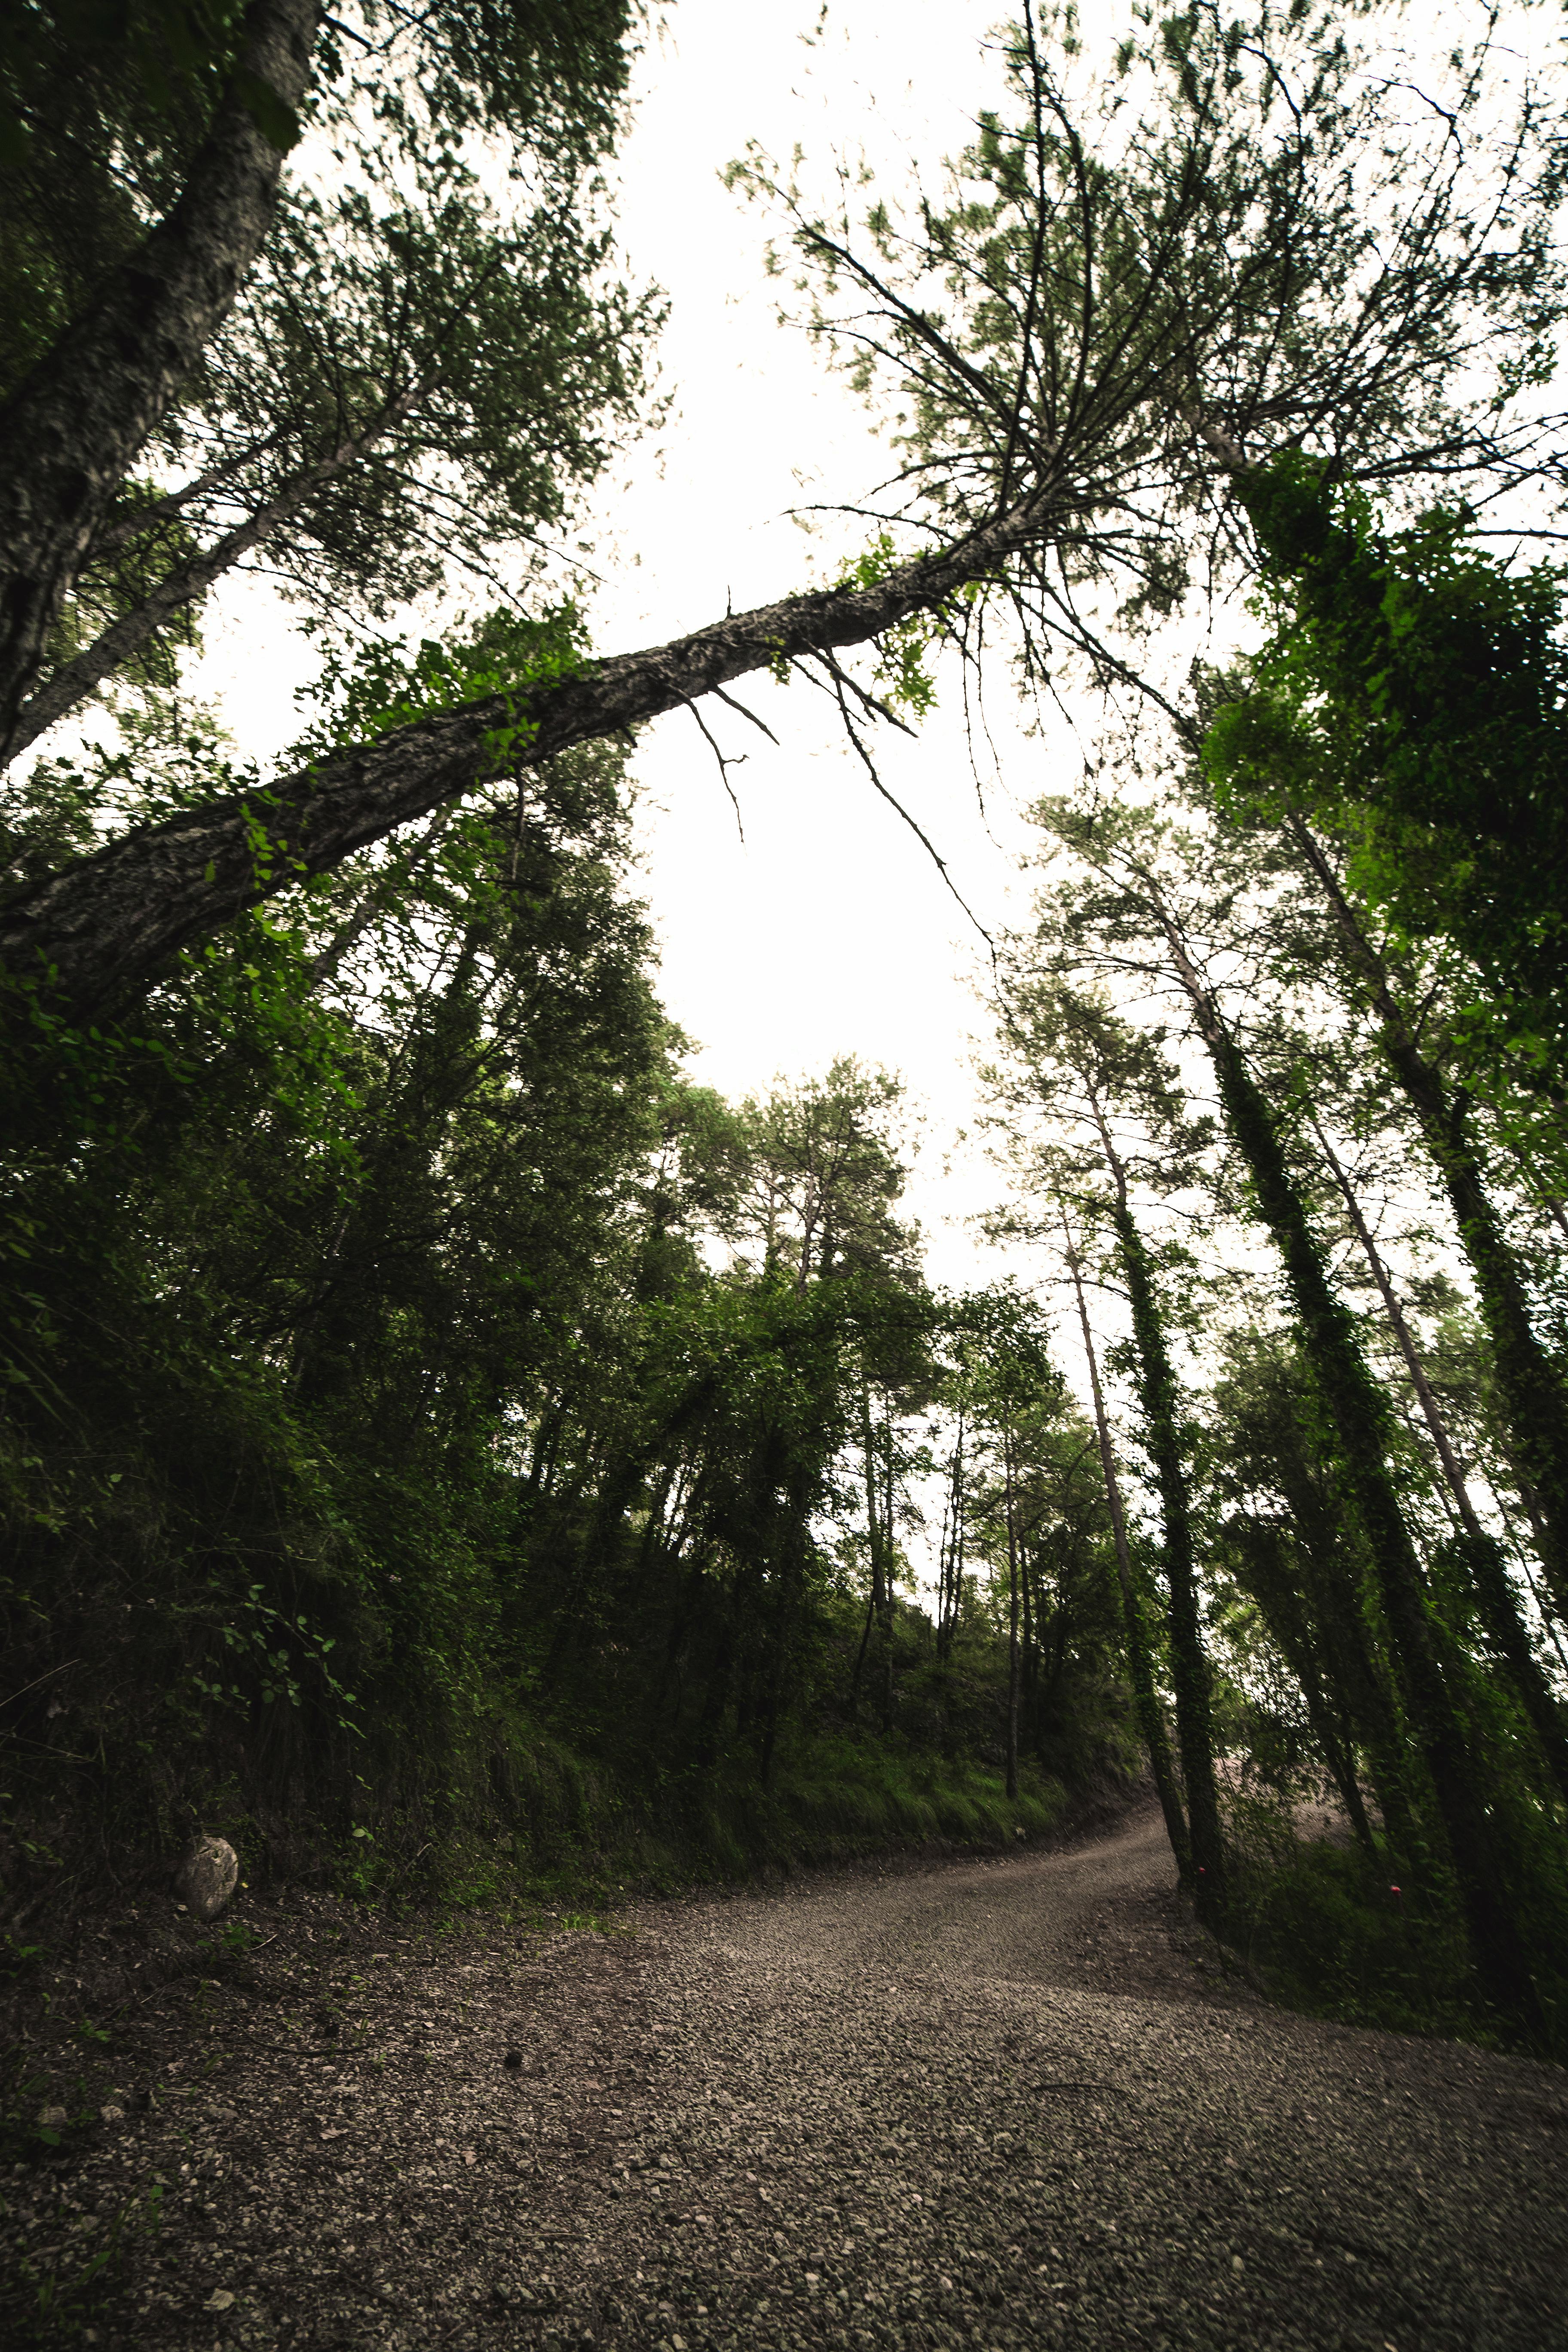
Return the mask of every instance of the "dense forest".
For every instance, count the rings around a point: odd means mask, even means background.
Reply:
[[[371,1901],[623,1887],[933,1840],[1010,1842],[1149,1786],[1198,1916],[1290,1997],[1347,2015],[1516,2039],[1560,2054],[1568,2032],[1568,1164],[1563,575],[1554,558],[1565,444],[1549,396],[1568,291],[1560,236],[1568,109],[1471,10],[1426,91],[1384,62],[1394,18],[1297,5],[1129,13],[1120,45],[1047,8],[994,37],[1008,98],[907,200],[844,173],[835,213],[751,148],[730,178],[771,223],[785,303],[885,432],[889,478],[854,499],[840,576],[640,652],[595,645],[574,535],[620,453],[657,418],[660,297],[622,276],[608,186],[647,26],[623,2],[43,0],[9,16],[0,47],[0,731],[4,1318],[4,1903],[13,1937],[42,1936],[96,1885],[164,1871],[197,1826],[231,1838],[251,1877],[313,1872]],[[905,1206],[913,1129],[901,1081],[856,1053],[733,1102],[694,1082],[637,890],[637,733],[754,672],[820,688],[898,825],[898,742],[942,701],[1073,715],[1079,770],[1032,808],[1028,919],[977,946],[981,1082],[1004,1279],[937,1288]],[[264,767],[184,686],[205,606],[247,570],[282,585],[317,673],[291,752]],[[1183,627],[1242,600],[1240,647],[1169,668]]]

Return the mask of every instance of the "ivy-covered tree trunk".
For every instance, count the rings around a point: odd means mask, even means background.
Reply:
[[[1342,1713],[1365,1751],[1388,1847],[1405,1871],[1420,1851],[1421,1842],[1406,1732],[1379,1645],[1373,1640],[1362,1580],[1348,1556],[1347,1536],[1353,1524],[1353,1505],[1340,1512],[1325,1503],[1312,1474],[1319,1465],[1306,1431],[1292,1413],[1284,1449],[1276,1459],[1277,1473],[1303,1549],[1300,1601],[1310,1618],[1314,1653],[1335,1689]],[[1331,1456],[1331,1431],[1329,1444],[1321,1451]]]
[[[1068,1242],[1067,1256],[1074,1285],[1089,1377],[1097,1435],[1111,1523],[1121,1592],[1128,1664],[1138,1719],[1173,1853],[1183,1883],[1192,1885],[1192,1851],[1187,1824],[1173,1764],[1165,1723],[1154,1681],[1152,1663],[1133,1572],[1121,1497],[1077,1251]]]
[[[1332,1290],[1301,1196],[1286,1161],[1272,1113],[1172,925],[1166,937],[1214,1066],[1226,1123],[1249,1175],[1258,1211],[1279,1250],[1307,1353],[1331,1422],[1347,1481],[1368,1541],[1403,1682],[1443,1822],[1479,1971],[1490,1996],[1511,2015],[1537,2020],[1537,2007],[1510,1847],[1489,1802],[1490,1772],[1468,1738],[1463,1717],[1446,1682],[1417,1557],[1387,1465],[1387,1402],[1366,1366],[1350,1316]]]
[[[1300,1686],[1312,1731],[1362,1851],[1370,1857],[1375,1853],[1375,1843],[1357,1778],[1353,1721],[1342,1691],[1334,1690],[1328,1651],[1299,1586],[1281,1531],[1258,1520],[1248,1520],[1240,1550],[1238,1578],[1258,1609],[1269,1634]]]
[[[883,1476],[882,1483],[882,1532],[881,1728],[885,1736],[891,1731],[894,1717],[895,1685],[895,1636],[896,1612],[894,1517],[896,1470],[893,1456],[893,1436],[890,1414],[885,1414],[882,1430]]]
[[[1020,1675],[1020,1573],[1015,1445],[1014,1433],[1009,1429],[1004,1431],[1004,1463],[1005,1520],[1008,1563],[1008,1655],[1005,1753],[1005,1791],[1010,1801],[1016,1799],[1018,1791]]]
[[[876,1441],[868,1381],[861,1379],[860,1431],[868,1547],[868,1587],[867,1613],[852,1679],[851,1707],[857,1706],[861,1682],[873,1635],[878,1643],[877,1705],[880,1727],[884,1733],[889,1728],[892,1706],[891,1580],[890,1530],[885,1528],[886,1512],[879,1488]]]
[[[1126,1200],[1120,1163],[1111,1156],[1120,1195],[1113,1213],[1119,1255],[1131,1304],[1138,1391],[1161,1503],[1163,1554],[1167,1581],[1172,1672],[1175,1696],[1177,1731],[1187,1803],[1196,1898],[1201,1911],[1212,1918],[1223,1911],[1226,1896],[1226,1864],[1215,1778],[1209,1664],[1203,1645],[1192,1534],[1190,1496],[1178,1421],[1178,1394],[1146,1250]]]
[[[1436,1448],[1460,1526],[1457,1552],[1464,1563],[1488,1638],[1506,1668],[1521,1703],[1536,1733],[1550,1774],[1563,1797],[1568,1798],[1568,1744],[1560,1706],[1536,1656],[1499,1542],[1479,1522],[1448,1436],[1447,1427],[1397,1297],[1344,1169],[1320,1129],[1318,1140],[1338,1184],[1396,1336]]]
[[[1331,908],[1348,958],[1373,1007],[1384,1057],[1415,1113],[1441,1178],[1476,1285],[1519,1460],[1540,1504],[1542,1565],[1559,1613],[1568,1620],[1568,1392],[1559,1369],[1535,1334],[1521,1271],[1491,1199],[1482,1162],[1470,1133],[1468,1099],[1423,1053],[1392,987],[1388,972],[1342,888],[1328,856],[1305,822],[1292,818],[1292,835]]]
[[[960,1400],[954,1444],[950,1467],[948,1508],[942,1560],[937,1633],[937,1655],[944,1664],[950,1657],[961,1611],[964,1552],[965,1457],[966,1416],[964,1403]]]

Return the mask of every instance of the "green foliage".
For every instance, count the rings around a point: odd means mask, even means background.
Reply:
[[[1080,1559],[1054,1560],[1049,1512],[1033,1533],[1037,1612],[1026,1785],[999,1807],[990,1783],[1005,1747],[1005,1649],[982,1610],[941,1662],[933,1626],[896,1597],[938,1318],[899,1207],[898,1083],[847,1058],[820,1078],[734,1108],[688,1084],[650,983],[647,922],[626,889],[629,842],[619,754],[598,747],[509,780],[426,834],[296,889],[278,920],[234,924],[110,1031],[16,1025],[5,1174],[14,1265],[0,1450],[0,1609],[18,1698],[8,1710],[1,1858],[9,1900],[60,1905],[102,1851],[167,1855],[195,1817],[232,1836],[251,1881],[309,1867],[360,1899],[495,1900],[531,1888],[742,1868],[913,1836],[995,1838],[1046,1822],[1060,1784],[1121,1755],[1119,1685]],[[504,687],[582,657],[573,614],[529,628],[510,620],[345,665],[325,685],[321,729],[363,739],[387,713]],[[188,717],[99,760],[42,769],[10,805],[16,856],[131,802],[180,808],[230,754]],[[878,1467],[878,1731],[866,1730],[856,1683],[865,1621],[863,1437],[869,1412]],[[1018,1376],[1053,1409],[1061,1387],[1037,1345]]]
[[[875,678],[887,699],[894,708],[907,710],[914,719],[925,718],[935,706],[936,688],[928,666],[930,652],[944,633],[944,615],[940,611],[914,613],[879,639]],[[843,569],[837,585],[870,588],[906,562],[889,535],[884,531]]]
[[[110,2319],[123,2297],[127,2273],[162,2226],[163,2189],[156,2184],[140,2200],[121,2209],[107,2226],[77,2242],[71,2260],[56,2260],[47,2267],[25,2254],[0,2293],[0,2319],[5,2323],[7,2342],[26,2352],[58,2352],[60,2347],[95,2341],[94,2321]],[[5,2118],[0,2116],[0,2133],[8,2137]]]
[[[1276,1993],[1296,2008],[1357,2026],[1492,2041],[1497,2023],[1476,2000],[1463,1942],[1449,1911],[1422,1900],[1420,1888],[1403,1878],[1392,1878],[1385,1857],[1320,1842],[1300,1847],[1270,1870],[1244,1878],[1236,1892],[1238,1947]]]
[[[1445,942],[1462,962],[1457,980],[1467,1022],[1530,1074],[1548,1066],[1568,1036],[1568,976],[1563,912],[1568,854],[1563,774],[1568,660],[1562,634],[1563,572],[1553,562],[1519,572],[1480,544],[1467,510],[1435,509],[1401,530],[1381,530],[1369,500],[1300,453],[1289,453],[1237,482],[1267,566],[1273,636],[1251,667],[1247,692],[1214,712],[1203,756],[1223,806],[1240,815],[1295,807],[1345,843],[1350,887],[1409,940]]]
[[[567,603],[532,620],[501,607],[471,625],[462,616],[440,640],[326,642],[321,664],[308,693],[320,716],[294,747],[292,759],[302,761],[350,746],[368,743],[423,718],[496,697],[505,700],[582,671],[587,646],[577,608]],[[533,736],[530,722],[518,716],[490,733],[484,747],[492,772],[500,773],[518,764]]]

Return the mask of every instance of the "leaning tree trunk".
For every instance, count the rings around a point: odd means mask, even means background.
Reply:
[[[1422,1847],[1412,1781],[1410,1743],[1379,1649],[1371,1637],[1361,1580],[1352,1569],[1346,1537],[1354,1514],[1320,1491],[1315,1473],[1322,1469],[1315,1439],[1301,1415],[1290,1411],[1291,1444],[1276,1456],[1276,1474],[1300,1538],[1305,1569],[1300,1597],[1310,1617],[1316,1652],[1337,1694],[1341,1710],[1365,1748],[1387,1841],[1404,1874]]]
[[[1168,1619],[1177,1726],[1198,1907],[1212,1923],[1225,1907],[1226,1873],[1215,1777],[1209,1664],[1203,1645],[1192,1535],[1190,1496],[1178,1423],[1178,1395],[1146,1249],[1131,1213],[1125,1170],[1092,1080],[1088,1082],[1089,1099],[1114,1192],[1112,1221],[1132,1314],[1137,1390],[1161,1502],[1163,1555],[1168,1587]]]
[[[10,396],[0,414],[0,745],[5,745],[60,612],[130,468],[229,311],[271,225],[283,153],[257,121],[258,97],[267,92],[290,116],[308,88],[311,54],[321,17],[321,0],[251,0],[236,68],[174,206],[132,256],[109,273],[90,303]]]
[[[1568,1749],[1560,1706],[1537,1657],[1510,1579],[1501,1544],[1481,1523],[1471,1502],[1441,1413],[1399,1300],[1348,1176],[1315,1120],[1319,1145],[1335,1178],[1388,1315],[1441,1465],[1459,1523],[1463,1556],[1488,1637],[1504,1663],[1521,1703],[1536,1733],[1550,1774],[1562,1796],[1568,1800]]]
[[[763,667],[781,672],[792,663],[872,640],[917,612],[931,611],[1046,536],[1067,487],[1054,478],[1022,504],[942,551],[900,568],[870,586],[821,590],[733,615],[662,646],[586,665],[581,673],[489,698],[392,730],[373,743],[331,754],[270,784],[200,804],[162,823],[134,829],[9,901],[0,912],[0,961],[12,980],[47,984],[52,1009],[79,1019],[94,1016],[165,971],[181,949],[242,912],[487,782],[540,762],[580,742],[620,734]]]
[[[134,658],[174,615],[198,602],[220,578],[273,535],[315,491],[340,477],[410,413],[433,387],[426,382],[409,389],[361,432],[340,442],[328,455],[296,474],[241,523],[171,570],[140,604],[110,623],[91,643],[57,669],[25,700],[10,729],[2,764],[14,761],[46,731],[93,693],[101,681]]]
[[[1168,1583],[1172,1670],[1198,1906],[1211,1921],[1223,1910],[1226,1897],[1226,1864],[1216,1788],[1209,1666],[1202,1638],[1191,1523],[1190,1497],[1178,1427],[1176,1387],[1144,1244],[1125,1201],[1120,1165],[1112,1164],[1122,1194],[1113,1213],[1121,1261],[1131,1305],[1138,1389],[1161,1504],[1163,1558]]]
[[[1300,1687],[1312,1731],[1362,1850],[1369,1859],[1376,1855],[1375,1843],[1357,1778],[1352,1711],[1343,1690],[1325,1687],[1325,1660],[1321,1633],[1300,1588],[1299,1574],[1289,1559],[1281,1532],[1253,1517],[1239,1546],[1239,1579],[1259,1610],[1270,1636]],[[1331,1664],[1327,1680],[1334,1682]]]

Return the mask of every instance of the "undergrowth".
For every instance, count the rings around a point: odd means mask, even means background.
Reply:
[[[1232,1900],[1222,1935],[1273,1999],[1300,2012],[1352,2026],[1466,2041],[1489,2047],[1521,2047],[1559,2062],[1568,2055],[1568,2037],[1550,1984],[1538,1986],[1542,2015],[1533,2032],[1498,2017],[1477,1982],[1460,1924],[1447,1892],[1393,1860],[1379,1832],[1371,1849],[1339,1834],[1303,1839],[1289,1805],[1232,1793],[1228,1806]]]

